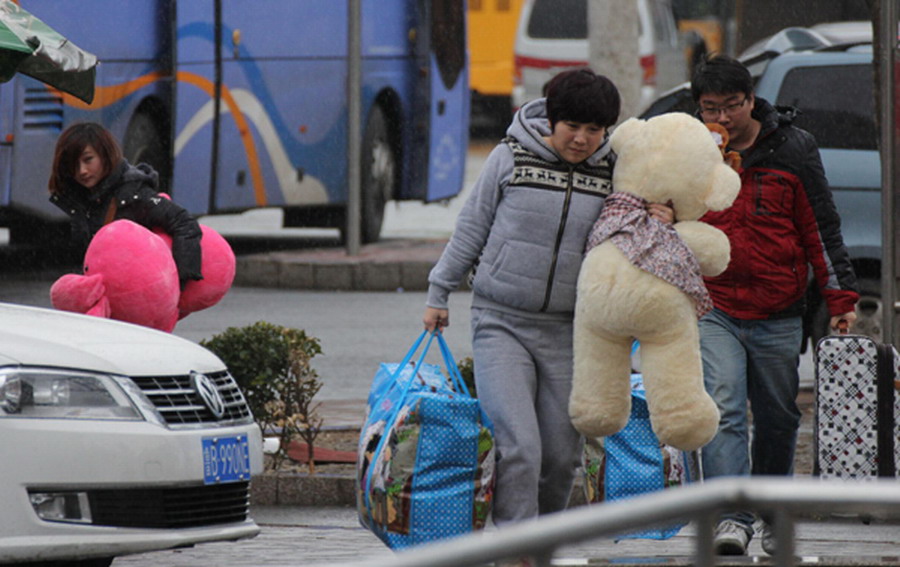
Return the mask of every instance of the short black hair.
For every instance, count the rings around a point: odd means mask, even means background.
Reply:
[[[565,120],[583,123],[594,123],[601,127],[608,128],[617,122],[620,111],[621,103],[619,92],[613,83],[607,77],[596,74],[589,68],[580,68],[561,72],[552,78],[545,87],[547,113],[552,129],[558,121]]]
[[[724,55],[715,55],[708,58],[697,66],[692,77],[691,90],[693,99],[696,103],[702,95],[707,94],[725,95],[739,92],[749,96],[753,94],[753,80],[749,71],[742,63],[735,59]]]

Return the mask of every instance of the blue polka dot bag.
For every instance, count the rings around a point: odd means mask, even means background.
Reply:
[[[627,426],[617,433],[606,438],[586,440],[582,459],[583,483],[586,501],[590,504],[619,500],[686,484],[700,478],[699,473],[700,468],[698,451],[685,452],[661,443],[652,430],[641,374],[632,374],[632,408]],[[682,522],[650,529],[620,534],[617,539],[639,538],[650,539],[667,539],[677,534],[686,522]]]
[[[375,374],[369,396],[367,415],[360,437],[357,455],[357,507],[360,523],[394,550],[460,535],[483,528],[490,513],[493,495],[495,454],[492,425],[476,398],[471,396],[461,376],[448,346],[440,334],[423,332],[414,343],[401,363],[382,363]],[[437,365],[424,363],[424,358],[436,336],[447,375]],[[427,335],[428,339],[416,363],[412,360]]]

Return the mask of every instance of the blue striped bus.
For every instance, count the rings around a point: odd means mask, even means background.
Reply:
[[[44,239],[67,220],[48,203],[46,187],[56,138],[71,122],[91,120],[104,124],[121,140],[127,160],[148,163],[159,171],[164,190],[194,215],[240,212],[259,207],[282,208],[285,226],[344,227],[348,193],[347,155],[348,107],[348,1],[336,0],[18,0],[22,6],[99,59],[95,99],[90,105],[22,75],[0,86],[0,224],[9,227],[11,243],[33,243]],[[438,201],[455,196],[462,189],[469,116],[468,66],[464,0],[361,0],[361,237],[364,243],[378,239],[387,200]]]

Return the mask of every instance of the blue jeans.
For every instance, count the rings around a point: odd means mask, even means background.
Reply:
[[[762,475],[791,475],[801,413],[796,402],[799,386],[798,366],[802,336],[802,321],[800,316],[770,320],[740,320],[715,309],[700,320],[699,325],[705,387],[717,404],[721,415],[718,432],[712,441],[701,450],[704,477]],[[725,514],[749,527],[754,517],[748,513]],[[753,418],[751,440],[747,407],[748,400]]]

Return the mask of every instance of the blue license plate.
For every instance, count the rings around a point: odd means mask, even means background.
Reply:
[[[229,437],[210,437],[202,439],[202,445],[204,469],[204,484],[217,484],[244,481],[250,480],[250,468],[249,445],[247,436],[231,436]]]

